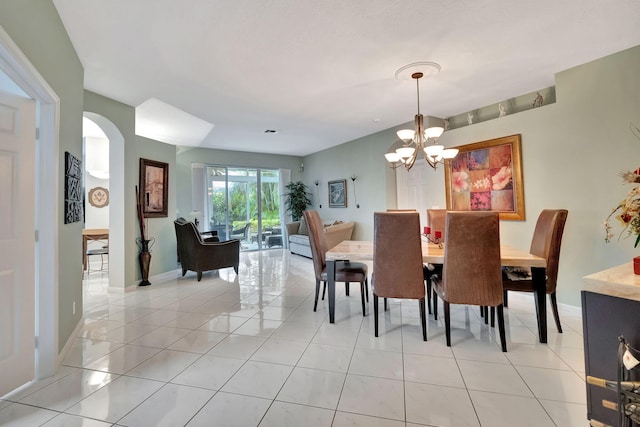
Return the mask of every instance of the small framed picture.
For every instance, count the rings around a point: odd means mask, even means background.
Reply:
[[[143,208],[143,214],[145,218],[162,217],[168,217],[168,163],[141,158],[140,161],[140,192],[141,204]]]
[[[347,193],[346,179],[330,181],[328,181],[329,208],[347,208]]]

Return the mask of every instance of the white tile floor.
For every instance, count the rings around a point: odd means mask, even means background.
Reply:
[[[328,324],[326,301],[320,303],[317,313],[312,311],[314,284],[311,261],[280,250],[242,254],[239,278],[229,269],[207,274],[198,283],[193,272],[182,278],[121,294],[108,293],[101,273],[93,273],[85,286],[83,328],[55,377],[34,383],[0,403],[0,425],[7,426],[333,426],[487,426],[587,426],[581,320],[574,309],[561,312],[564,334],[557,334],[551,318],[548,345],[538,344],[532,298],[511,292],[509,308],[505,312],[509,353],[501,353],[494,330],[481,322],[478,307],[452,306],[452,348],[445,346],[443,321],[429,318],[427,343],[421,339],[417,301],[391,301],[389,312],[383,314],[380,338],[373,337],[372,302],[368,306],[368,316],[362,317],[358,286],[353,286],[350,298],[345,296],[344,287],[339,283],[335,324]]]

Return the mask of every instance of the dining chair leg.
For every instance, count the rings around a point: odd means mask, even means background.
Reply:
[[[346,296],[349,296],[350,294],[350,283],[348,282],[347,281],[345,286],[346,288]]]
[[[490,309],[490,325],[493,329],[495,326],[495,307],[492,306]]]
[[[322,300],[326,299],[325,298],[325,295],[327,287],[327,283],[325,280],[323,283],[323,284]]]
[[[315,312],[317,309],[318,300],[319,296],[320,284],[320,280],[317,280],[316,278],[316,283],[315,298],[313,311]],[[323,293],[323,300],[324,298],[324,291]],[[326,287],[326,284],[325,285]]]
[[[374,291],[373,296],[374,316],[374,333],[375,337],[378,337],[378,296],[377,296]]]
[[[432,315],[431,300],[431,291],[432,287],[431,278],[431,273],[427,266],[423,264],[423,276],[426,283],[426,287],[427,291],[426,295],[427,299],[427,303],[428,313]]]
[[[438,318],[438,298],[435,289],[433,289],[433,308],[434,320],[437,320]]]
[[[551,303],[554,317],[558,332],[559,333],[563,333],[559,317],[559,314],[557,304],[556,294],[555,292],[550,294]]]
[[[366,301],[368,304],[369,300],[369,292],[368,279],[369,278],[365,277],[365,289]]]
[[[423,337],[423,341],[427,341],[426,319],[425,304],[425,298],[421,298],[419,301],[419,306],[421,318],[421,322]]]
[[[479,306],[480,316],[481,318],[484,317],[484,306]]]
[[[503,307],[503,305],[501,304],[497,306],[498,325],[502,351],[507,352],[506,340],[505,327]]]
[[[427,303],[428,313],[432,315],[432,305],[431,301],[432,301],[431,295],[432,291],[432,284],[430,279],[429,277],[426,281],[427,290],[426,294],[427,298]]]
[[[508,290],[503,290],[503,306],[506,308],[508,308]]]
[[[445,327],[446,341],[446,345],[451,348],[451,341],[450,320],[450,306],[449,302],[443,300],[444,305]]]
[[[483,306],[484,314],[484,323],[487,324],[488,324],[489,319],[489,315],[488,306]]]
[[[386,296],[384,299],[384,310],[385,312],[388,311],[388,302]]]
[[[363,318],[366,314],[365,307],[365,283],[364,279],[361,283],[360,281],[361,298],[362,310],[362,314]]]

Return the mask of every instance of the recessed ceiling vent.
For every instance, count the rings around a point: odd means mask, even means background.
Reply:
[[[277,132],[279,131],[272,129],[268,129],[264,131],[264,133],[271,134],[279,133]]]

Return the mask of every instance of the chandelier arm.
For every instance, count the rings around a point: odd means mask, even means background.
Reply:
[[[405,168],[408,170],[410,170],[413,166],[417,158],[418,154],[418,150],[415,150],[410,159],[406,162],[405,163]]]
[[[427,154],[423,152],[423,155],[428,164],[435,170],[437,169],[437,161],[431,159]]]

